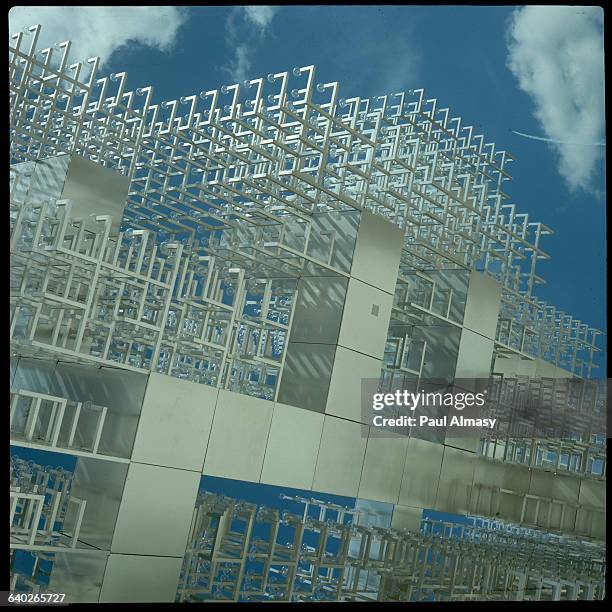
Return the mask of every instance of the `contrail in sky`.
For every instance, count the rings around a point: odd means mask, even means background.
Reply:
[[[565,145],[591,146],[606,146],[605,141],[594,143],[575,142],[567,141],[563,141],[552,139],[535,136],[527,134],[513,130],[509,130],[517,135],[530,139],[541,141],[548,142]]]

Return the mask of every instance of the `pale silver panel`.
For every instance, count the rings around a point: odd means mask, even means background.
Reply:
[[[345,347],[365,354],[382,360],[390,319],[393,296],[381,290],[366,284],[352,277],[349,282],[338,343]]]
[[[330,379],[332,375],[336,346],[331,344],[317,344],[301,342],[289,342],[285,363],[279,388],[278,400],[279,402],[322,413],[326,409]]]
[[[488,460],[483,457],[479,457],[475,463],[474,478],[474,485],[480,484],[486,486],[495,486],[504,489],[509,489],[518,492],[525,493],[529,492],[531,470],[526,467],[518,465],[506,464]]]
[[[147,379],[147,375],[108,367],[99,368],[59,362],[52,390],[53,394],[82,402],[90,401],[99,406],[106,406],[108,410],[99,446],[99,453],[129,458],[132,452],[135,436]]]
[[[131,454],[147,378],[148,375],[112,368],[73,364],[42,359],[21,358],[13,382],[14,389],[23,389],[65,398],[78,402],[91,402],[97,406],[106,407],[107,411],[98,449],[98,453],[128,458]],[[77,440],[82,437],[81,427],[88,427],[84,414],[80,420],[76,436]]]
[[[309,242],[307,254],[316,259],[326,261],[335,268],[345,273],[349,273],[351,266],[361,212],[354,210],[345,211],[332,211],[314,214],[310,217],[311,221],[311,237]],[[330,243],[333,244],[330,254]]]
[[[445,446],[435,509],[453,513],[465,514],[470,512],[470,504],[473,486],[475,454]]]
[[[112,233],[118,233],[119,227],[127,199],[130,181],[128,177],[113,171],[79,155],[72,155],[70,161],[61,198],[72,201],[72,212],[74,217],[85,219],[91,215],[110,215],[112,219]]]
[[[461,334],[455,377],[465,379],[488,379],[491,369],[494,344],[493,340],[488,339],[481,335],[464,328]]]
[[[40,359],[20,357],[12,386],[16,389],[22,389],[41,393],[50,394],[53,387],[54,373],[57,365],[57,361],[48,359]]]
[[[315,490],[353,497],[357,496],[362,468],[364,460],[367,440],[362,434],[362,425],[326,415],[317,463],[313,488]]]
[[[109,603],[114,602],[123,603],[174,602],[178,584],[182,558],[115,554],[110,554],[104,578],[104,582],[100,596],[100,603]]]
[[[65,182],[67,172],[70,161],[70,156],[64,154],[37,161],[32,167],[29,173],[32,177],[30,184],[28,195],[28,199],[34,202],[41,202],[50,199],[56,199],[60,198]],[[21,169],[23,167],[20,163],[17,168]]]
[[[497,355],[495,361],[493,372],[503,374],[510,377],[525,376],[535,377],[536,371],[536,360],[530,359],[524,359],[517,356]]]
[[[473,270],[470,275],[469,287],[463,324],[469,329],[491,339],[495,337],[500,307],[502,287],[496,280],[477,271]]]
[[[400,228],[383,218],[368,211],[364,211],[361,215],[351,270],[351,276],[392,294],[394,293],[403,241],[404,233]]]
[[[129,469],[111,548],[111,552],[145,555],[180,556],[184,553],[200,480],[200,473],[191,471],[135,463],[131,463]]]
[[[581,484],[580,477],[569,475],[556,474],[536,469],[531,470],[531,477],[529,493],[543,497],[562,501],[574,504],[578,503]]]
[[[418,532],[420,528],[421,524],[423,508],[418,507],[418,508],[400,505],[394,507],[391,527],[399,530],[406,529],[412,532]]]
[[[361,397],[361,379],[378,379],[381,372],[382,361],[338,345],[335,355],[327,399],[326,413],[358,422],[362,422]],[[310,389],[311,394],[315,390]]]
[[[81,553],[72,551],[67,553],[63,552],[56,552],[54,557],[52,570],[49,583],[49,591],[57,593],[66,593],[65,601],[71,604],[76,603],[98,603],[99,597],[109,553],[93,552]]]
[[[409,440],[406,436],[390,436],[382,437],[370,437],[367,442],[367,446],[358,494],[360,498],[396,504],[398,501]]]
[[[323,427],[324,415],[282,404],[276,402],[274,409],[261,478],[262,483],[305,489],[311,489],[312,485]]]
[[[426,349],[422,373],[422,378],[437,379],[450,379],[454,377],[461,334],[461,329],[456,326],[441,324],[414,327],[412,331],[412,338],[417,341],[426,341]]]
[[[343,277],[330,277],[302,277],[298,284],[298,291],[291,332],[291,342],[298,342],[336,344],[338,339],[347,289],[347,279]]]
[[[580,481],[579,499],[579,503],[595,507],[596,508],[604,510],[605,509],[606,481],[600,481],[581,479]]]
[[[274,404],[271,402],[227,391],[222,389],[220,392],[205,460],[203,473],[209,475],[258,482],[261,474],[272,417]]]
[[[435,505],[444,449],[442,445],[427,441],[414,438],[409,438],[399,497],[399,504],[408,506],[424,508],[431,508]]]
[[[524,496],[529,490],[531,472],[528,468],[520,465],[506,464],[489,460],[480,456],[475,460],[474,482],[471,500],[471,511],[477,515],[489,516],[516,522],[520,522]]]
[[[87,500],[87,505],[84,515],[80,533],[80,538],[83,542],[104,550],[110,550],[112,540],[128,468],[127,464],[98,459],[79,457],[75,470],[71,493],[74,497]]]
[[[132,456],[133,461],[199,471],[202,471],[206,449],[211,428],[218,392],[215,388],[160,374],[152,373],[149,377]]]
[[[572,373],[553,364],[547,362],[541,359],[535,359],[535,367],[536,369],[535,376],[541,378],[547,377],[550,378],[572,378]]]

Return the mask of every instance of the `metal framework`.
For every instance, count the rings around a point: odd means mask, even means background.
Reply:
[[[498,331],[498,351],[543,358],[582,376],[591,376],[598,332],[532,297],[534,287],[544,281],[536,274],[536,262],[548,258],[540,243],[552,230],[518,212],[503,190],[512,156],[490,143],[420,89],[371,99],[340,98],[338,83],[317,83],[315,67],[306,66],[156,104],[152,86],[128,91],[126,73],[98,76],[99,59],[72,62],[69,41],[45,49],[38,47],[39,25],[13,35],[10,50],[11,160],[16,164],[76,153],[126,175],[131,181],[122,234],[111,238],[101,217],[93,237],[74,228],[66,203],[61,212],[44,212],[15,197],[15,257],[48,265],[36,252],[41,246],[61,260],[48,268],[65,301],[36,302],[21,289],[14,292],[14,304],[23,318],[53,326],[51,345],[63,354],[157,371],[274,399],[274,383],[282,365],[294,291],[290,281],[311,268],[342,275],[330,264],[334,250],[334,231],[322,231],[315,221],[318,212],[369,210],[406,229],[398,282],[398,309],[412,315],[419,300],[402,298],[416,277],[430,284],[432,270],[477,269],[498,279],[504,287],[504,311]],[[259,293],[258,316],[247,315],[240,298]],[[29,225],[38,232],[31,256],[24,252],[24,228]],[[40,226],[50,222],[64,228],[54,238],[42,237]],[[226,284],[235,286],[234,302],[228,306],[218,295]],[[396,362],[405,356],[410,337],[389,332],[401,345]],[[46,287],[46,277],[24,262],[24,267]],[[451,308],[449,300],[433,314],[448,318]],[[30,324],[25,339],[42,349]],[[420,359],[413,345],[410,372]],[[269,301],[283,306],[270,315]],[[49,319],[49,308],[62,319]],[[82,283],[93,274],[94,283]]]
[[[483,438],[480,451],[483,455],[508,462],[526,465],[530,467],[577,473],[584,476],[605,477],[607,462],[606,440],[607,410],[607,381],[603,379],[588,380],[565,378],[531,378],[526,376],[514,378],[495,374],[491,377],[488,392],[487,417],[497,419],[496,428],[482,431]]]
[[[360,525],[359,511],[311,499],[296,497],[305,507],[302,516],[203,492],[197,506],[177,597],[178,601],[405,601],[525,600],[598,599],[604,595],[605,552],[602,547],[490,519],[471,518],[465,523],[424,519],[420,533]]]
[[[537,262],[548,259],[541,242],[553,230],[519,212],[504,190],[511,157],[419,89],[370,99],[341,97],[338,83],[318,83],[313,65],[157,103],[151,86],[128,91],[126,72],[100,76],[98,59],[72,61],[69,41],[47,48],[39,47],[40,25],[10,37],[10,150],[11,354],[164,374],[276,402],[302,277],[350,277],[336,220],[369,211],[401,228],[403,243],[381,374],[382,383],[392,385],[422,377],[427,352],[438,348],[413,332],[420,326],[463,327],[469,274],[473,269],[496,279],[503,288],[495,341],[496,356],[542,359],[578,377],[591,378],[596,367],[598,331],[537,299]],[[206,493],[198,498],[177,598],[181,601],[497,600],[600,599],[604,596],[605,549],[550,533],[563,530],[565,517],[590,516],[601,509],[495,485],[474,485],[467,505],[476,514],[495,515],[503,499],[519,496],[521,526],[473,517],[467,524],[426,520],[419,533],[369,526],[357,510],[304,498],[290,498],[305,505],[302,516]],[[577,437],[556,439],[512,434],[513,425],[538,425],[516,415],[532,409],[528,395],[546,398],[553,417],[560,401],[560,380],[493,377],[490,409],[502,425],[481,442],[481,455],[534,468],[565,470],[594,478],[605,477],[606,457],[601,435],[602,398],[585,383],[575,396]],[[12,590],[44,590],[43,566],[58,551],[71,555],[86,549],[78,539],[87,501],[70,496],[72,474],[11,458],[11,549],[35,555],[34,570],[27,576],[12,567]],[[114,408],[13,387],[10,408],[11,439],[21,446],[56,450],[89,459],[130,463],[129,451],[101,453]],[[105,209],[85,217],[74,203],[51,188],[77,155],[129,178],[127,201],[120,226]]]
[[[11,549],[34,550],[50,546],[60,550],[68,548],[76,549],[81,525],[87,502],[70,495],[73,474],[61,468],[46,467],[11,456],[10,514],[11,536]]]

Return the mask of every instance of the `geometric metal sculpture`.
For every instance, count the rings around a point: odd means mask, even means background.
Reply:
[[[109,333],[101,319],[94,332],[103,336],[88,358],[107,359],[247,392],[253,380],[277,376],[288,323],[287,308],[283,308],[283,323],[265,315],[268,304],[259,304],[263,316],[253,318],[217,305],[218,294],[194,303],[193,283],[237,283],[238,295],[243,273],[261,301],[269,297],[271,278],[287,279],[278,300],[291,300],[290,280],[312,268],[329,269],[334,234],[318,232],[313,215],[333,211],[368,210],[404,228],[405,236],[398,285],[407,275],[435,270],[477,269],[496,278],[504,287],[504,312],[498,334],[498,350],[547,359],[582,376],[591,376],[597,331],[533,298],[533,288],[543,281],[536,273],[537,261],[548,258],[540,242],[552,230],[518,212],[503,190],[511,155],[494,147],[420,90],[369,99],[340,99],[337,83],[317,83],[313,65],[155,104],[151,86],[127,92],[125,72],[98,78],[98,60],[70,63],[70,42],[39,50],[39,25],[14,35],[9,55],[11,71],[11,156],[13,163],[77,154],[126,175],[131,180],[123,229],[115,253],[145,253],[147,241],[158,248],[149,265],[167,265],[166,286],[187,274],[196,276],[172,289],[180,303],[165,305],[170,287],[159,285],[160,313],[171,318],[166,340],[159,336],[168,321],[136,322],[127,314],[118,326],[119,342],[108,355]],[[214,340],[191,337],[183,328],[200,328],[211,307],[220,318]],[[140,281],[126,300],[136,308],[155,283]],[[232,315],[241,319],[235,328],[244,346],[228,348]],[[253,393],[267,398],[275,394],[264,385]],[[126,339],[130,334],[142,339],[137,348]],[[97,232],[103,242],[104,221],[99,219]],[[122,256],[121,274],[129,274]],[[71,316],[88,326],[75,310]],[[196,358],[203,348],[206,358]]]
[[[69,42],[40,49],[38,25],[13,35],[10,44],[11,263],[11,356],[19,359],[11,393],[11,440],[18,446],[58,451],[80,457],[73,484],[82,500],[70,497],[71,475],[14,460],[11,473],[11,547],[37,557],[32,572],[13,571],[12,588],[36,591],[46,587],[40,568],[55,556],[56,580],[80,597],[102,601],[144,593],[132,579],[164,563],[162,599],[175,591],[189,521],[160,516],[150,482],[176,486],[173,507],[190,517],[201,474],[218,474],[231,453],[243,455],[230,477],[263,482],[264,465],[293,457],[293,447],[274,435],[297,421],[312,424],[312,466],[304,470],[307,487],[315,488],[315,472],[327,493],[342,494],[320,474],[353,456],[350,440],[363,445],[350,495],[362,496],[364,465],[381,450],[369,434],[357,440],[359,404],[346,388],[359,386],[361,367],[386,385],[417,384],[442,362],[451,379],[476,358],[483,379],[505,357],[576,378],[593,376],[600,332],[537,299],[537,262],[548,259],[541,242],[552,230],[520,213],[504,191],[510,157],[419,90],[368,99],[341,99],[338,83],[317,83],[314,65],[156,103],[152,86],[128,91],[126,73],[98,76],[99,59],[72,62]],[[476,450],[400,438],[390,453],[430,451],[437,458],[435,505],[494,517],[505,499],[520,525],[470,516],[464,525],[430,520],[411,531],[367,526],[357,510],[300,497],[305,513],[297,515],[209,494],[198,496],[178,594],[180,601],[239,600],[341,600],[602,599],[604,548],[550,533],[554,530],[602,536],[601,476],[605,474],[605,452],[598,436],[601,401],[581,395],[580,440],[515,437],[502,419]],[[499,393],[486,409],[504,415],[513,388],[556,393],[563,383],[538,375],[491,377]],[[368,485],[364,499],[385,500],[422,512],[424,501],[401,500],[405,465],[399,466],[395,493]],[[537,488],[553,453],[572,490],[565,496]],[[357,259],[382,252],[380,266],[365,280],[354,273]],[[503,459],[511,477],[521,471],[520,485],[511,489],[493,473],[500,465],[489,459]],[[133,535],[134,516],[143,516],[142,525],[168,535],[167,541]],[[464,503],[445,488],[450,482],[468,490]],[[284,486],[297,486],[290,467],[281,466]],[[485,331],[479,299],[493,304]],[[367,251],[368,233],[377,223],[385,226]],[[376,350],[358,344],[374,328]],[[243,414],[248,432],[227,428]],[[49,380],[27,384],[49,365]],[[117,392],[90,396],[88,382],[98,391],[106,386]],[[96,374],[67,389],[86,369]],[[380,453],[394,471],[401,459]],[[395,237],[397,258],[386,257]],[[180,440],[181,453],[171,448],[170,439]],[[109,513],[93,515],[108,500]],[[360,282],[365,293],[348,294]],[[79,369],[66,361],[95,367]]]
[[[358,511],[308,498],[294,498],[304,505],[304,515],[297,515],[206,493],[198,501],[177,599],[183,601],[443,601],[600,599],[604,592],[605,553],[602,547],[502,522],[472,517],[462,523],[437,519],[424,519],[420,533],[358,525]]]

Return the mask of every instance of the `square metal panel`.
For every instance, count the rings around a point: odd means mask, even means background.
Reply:
[[[435,505],[444,449],[442,445],[424,440],[413,438],[409,438],[399,497],[399,504],[414,507],[429,508]]]
[[[409,438],[402,436],[389,436],[383,437],[372,437],[368,439],[363,469],[359,489],[359,497],[362,498],[396,504],[398,501]]]
[[[444,446],[444,452],[435,509],[448,512],[464,514],[472,511],[472,502],[475,455],[469,452]]]
[[[199,472],[134,463],[130,463],[111,548],[111,552],[138,555],[182,556],[184,554],[201,476]]]
[[[256,482],[260,479],[273,412],[274,405],[272,402],[227,391],[220,390],[204,465],[203,474]]]
[[[86,219],[91,215],[101,214],[101,210],[112,217],[112,233],[118,233],[127,199],[130,182],[128,177],[113,171],[79,155],[71,155],[61,198],[70,200],[73,204],[73,209],[74,216]]]
[[[319,491],[354,497],[357,496],[365,453],[367,440],[362,434],[362,425],[326,415],[316,468],[313,489]]]
[[[336,345],[304,342],[289,342],[277,398],[279,402],[317,412],[323,413],[326,407],[330,380],[332,375]]]
[[[381,372],[382,360],[339,346],[337,346],[327,400],[325,413],[362,423],[361,395],[362,391],[361,384],[361,379],[378,379]]]
[[[134,461],[184,469],[202,471],[205,454],[212,423],[218,392],[216,388],[159,374],[153,373],[149,377],[135,441],[132,457]]]
[[[400,258],[404,240],[404,232],[396,225],[383,218],[368,211],[363,211],[361,215],[351,270],[351,276],[391,294],[395,291]]]
[[[468,329],[463,329],[461,335],[455,375],[455,378],[462,379],[486,379],[490,376],[494,344],[492,340],[485,337]]]
[[[311,490],[312,486],[323,426],[324,416],[314,412],[278,403],[274,407],[271,427],[264,460],[261,483]]]
[[[323,277],[308,276],[301,278],[298,284],[298,291],[290,339],[295,342],[333,344],[337,343],[343,314],[343,310],[347,291],[347,278],[331,276]]]
[[[100,603],[122,602],[120,603],[174,602],[177,590],[182,558],[132,555],[111,554],[108,560],[102,588],[100,595]]]
[[[423,509],[419,507],[417,508],[409,506],[397,505],[394,508],[393,513],[391,527],[399,530],[406,529],[412,532],[418,532],[420,529],[422,518]]]
[[[378,359],[382,359],[389,326],[393,295],[351,277],[349,282],[338,343],[344,347]],[[378,314],[372,314],[374,305],[378,307]]]
[[[470,274],[466,305],[463,323],[465,327],[486,337],[493,339],[496,332],[501,300],[501,294],[502,288],[501,284],[492,278],[474,270]]]

